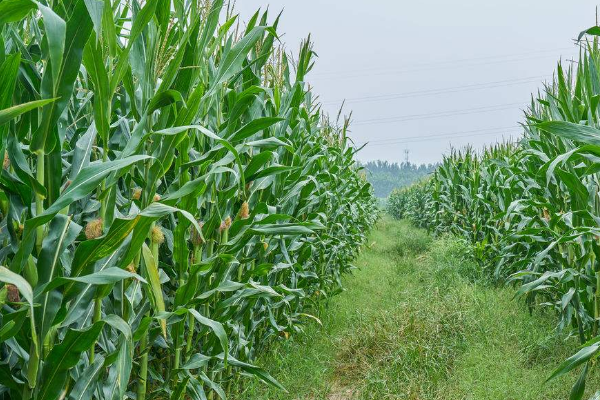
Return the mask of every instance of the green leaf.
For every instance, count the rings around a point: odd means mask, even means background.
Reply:
[[[87,267],[94,262],[109,256],[119,249],[123,243],[142,219],[142,215],[126,218],[118,218],[114,220],[106,234],[96,239],[88,240],[81,243],[74,252],[71,270],[71,276],[79,276],[85,273],[91,272]]]
[[[596,343],[585,347],[559,365],[547,380],[548,381],[562,375],[567,373],[578,366],[586,362],[599,353],[600,349],[600,343]]]
[[[586,363],[584,368],[577,381],[571,390],[569,400],[582,400],[585,390],[585,382],[589,367],[589,363]]]
[[[206,183],[206,176],[202,176],[194,180],[185,183],[182,187],[175,191],[170,193],[164,197],[163,196],[162,202],[166,202],[173,203],[173,201],[189,195],[195,192],[198,196],[204,192],[207,186]]]
[[[94,123],[101,138],[104,145],[108,145],[109,126],[111,117],[108,114],[110,106],[109,81],[108,73],[104,64],[103,53],[103,46],[96,41],[90,39],[84,49],[83,58],[83,63],[94,85]]]
[[[266,117],[262,118],[254,119],[231,135],[230,142],[235,142],[243,140],[253,135],[270,127],[279,122],[284,120],[284,118],[272,117]]]
[[[51,99],[37,100],[7,108],[0,110],[0,126],[23,114],[36,108],[38,108],[53,102],[57,99],[53,98]]]
[[[590,28],[587,28],[589,29],[583,31],[578,35],[578,39],[576,40],[581,41],[582,37],[587,34],[595,36],[600,36],[600,27],[598,26],[594,26]]]
[[[12,22],[16,22],[22,20],[34,7],[35,9],[35,4],[30,0],[4,0],[0,2],[0,25]]]
[[[254,174],[247,177],[247,182],[251,182],[261,178],[278,174],[283,173],[290,172],[298,169],[298,167],[292,166],[273,165],[259,171]]]
[[[66,22],[61,18],[50,8],[38,2],[35,2],[43,18],[46,37],[48,43],[50,59],[52,63],[52,67],[51,69],[54,88],[56,89],[58,84],[60,74],[62,66],[63,55],[65,47],[66,29]]]
[[[156,7],[159,2],[157,1],[151,1],[146,3],[142,9],[138,12],[133,21],[130,34],[128,39],[127,46],[122,50],[114,72],[111,78],[110,85],[111,93],[115,92],[126,71],[129,66],[129,54],[132,47],[142,32],[147,26],[154,15]]]
[[[161,108],[177,102],[184,102],[182,95],[178,91],[174,90],[167,90],[163,92],[158,93],[154,96],[150,102],[149,107],[148,114],[152,114],[155,111]]]
[[[64,326],[68,326],[79,321],[82,316],[89,312],[89,304],[92,300],[96,290],[96,286],[88,283],[79,285],[68,286],[64,290],[64,297],[65,301],[70,301],[69,309],[62,324]],[[118,259],[126,248],[127,243],[124,243],[122,247],[107,257],[99,261],[95,266],[95,273],[105,270],[112,267],[116,264]]]
[[[142,282],[146,283],[146,280],[134,273],[115,267],[110,267],[88,275],[77,277],[61,277],[57,278],[45,285],[39,287],[36,291],[45,292],[52,290],[71,282],[76,282],[99,286],[102,285],[114,284],[125,279],[136,279]]]
[[[151,158],[150,156],[144,155],[138,155],[123,159],[105,162],[95,162],[84,168],[81,171],[68,187],[57,200],[57,201],[44,211],[45,212],[31,221],[43,223],[64,208],[88,195],[92,190],[96,188],[101,181],[112,172],[126,168],[137,162]]]
[[[69,394],[69,400],[84,400],[91,399],[96,388],[96,385],[99,380],[99,377],[104,368],[104,358],[100,353],[94,357],[94,362],[86,367],[81,375],[76,380],[76,382]]]
[[[62,266],[61,257],[65,251],[75,240],[81,229],[80,226],[72,222],[70,217],[59,214],[53,219],[49,225],[48,234],[44,239],[41,252],[38,258],[37,268],[39,276],[38,284],[43,285],[48,283],[56,277],[62,270]],[[36,298],[40,305],[36,310],[36,320],[39,326],[38,331],[41,338],[44,339],[49,331],[62,303],[62,294],[47,291]]]
[[[548,121],[534,125],[542,130],[565,139],[576,141],[578,142],[600,146],[600,130],[594,128],[586,125],[582,125],[564,121]]]
[[[7,147],[9,158],[17,176],[25,183],[26,183],[38,194],[44,198],[46,198],[47,194],[46,188],[34,177],[33,173],[30,169],[28,162],[19,145],[18,140],[13,132],[8,135],[7,142]]]
[[[33,309],[33,291],[30,285],[24,278],[17,274],[2,266],[0,266],[0,282],[2,282],[16,286],[23,296],[28,302],[31,309]]]
[[[201,232],[201,228],[196,220],[189,212],[164,204],[158,202],[154,202],[140,213],[141,216],[147,218],[141,218],[135,227],[133,231],[129,248],[125,256],[120,261],[119,265],[124,268],[139,254],[142,245],[147,237],[151,224],[155,221],[164,216],[175,213],[179,213],[190,222],[198,232]]]
[[[100,39],[102,36],[102,18],[103,16],[105,3],[100,0],[85,0],[85,4],[90,17],[93,23],[95,33],[97,38]]]
[[[16,53],[8,56],[0,65],[0,110],[11,106],[15,88],[15,84],[17,79],[18,69],[21,61],[21,57],[20,53]],[[4,3],[0,3],[1,7]]]
[[[219,17],[224,4],[224,0],[212,0],[211,8],[208,14],[199,39],[198,47],[201,54],[205,53],[205,48],[212,37],[213,36],[219,21]]]
[[[71,277],[59,278],[62,279],[95,285],[102,285],[114,283],[118,282],[124,279],[136,279],[145,283],[146,281],[140,276],[134,273],[127,271],[121,269],[116,267],[111,267],[95,273],[89,275],[78,277]]]
[[[248,230],[256,234],[273,235],[294,235],[311,234],[315,231],[301,224],[285,223],[283,224],[267,224],[262,226],[258,226],[252,227]]]
[[[47,78],[42,81],[42,97],[59,98],[54,102],[43,108],[42,120],[39,126],[33,133],[30,147],[32,151],[37,152],[43,150],[46,154],[51,153],[58,144],[59,137],[56,124],[71,98],[73,92],[74,84],[80,69],[83,49],[92,31],[92,23],[83,0],[74,0],[74,7],[66,24],[65,42],[64,47],[65,51],[62,57],[62,64],[49,66],[51,70],[58,68],[60,72],[56,79],[52,79],[54,85],[47,85]]]
[[[264,382],[269,384],[285,392],[285,393],[289,393],[283,385],[282,385],[267,372],[259,367],[240,361],[231,356],[228,357],[230,365],[240,368],[248,373],[257,377]],[[223,360],[223,355],[220,355],[216,357]]]
[[[96,341],[105,323],[100,321],[83,330],[77,330],[69,329],[66,334],[62,342],[54,346],[46,358],[43,369],[41,384],[39,388],[39,398],[46,400],[56,400],[60,398],[61,393],[66,385],[69,374],[69,370],[75,366],[79,361],[82,353],[90,348]]]
[[[0,367],[0,380],[3,384],[3,385],[12,390],[16,392],[19,392],[23,390],[22,386],[17,383],[18,382],[15,378],[11,373],[10,366],[7,364],[2,364]]]
[[[203,316],[197,311],[194,309],[190,309],[188,310],[195,319],[201,324],[206,326],[210,328],[217,337],[225,354],[224,359],[225,364],[227,364],[228,356],[228,348],[229,348],[227,335],[223,326],[220,322],[213,320]]]
[[[129,340],[122,338],[120,342],[118,355],[115,361],[109,370],[108,377],[104,385],[103,390],[104,398],[109,399],[123,399],[128,385],[132,367],[133,353],[131,343]]]
[[[146,274],[149,282],[155,306],[157,313],[165,312],[165,303],[158,270],[157,262],[148,246],[144,243],[142,247],[142,252]],[[163,336],[167,338],[166,325],[166,320],[160,320]]]
[[[226,53],[220,64],[214,80],[211,86],[211,92],[208,92],[207,95],[211,94],[220,84],[229,79],[241,69],[243,61],[245,60],[248,54],[263,35],[266,27],[255,27],[228,51]]]
[[[48,222],[60,211],[74,202],[83,198],[95,189],[104,178],[114,171],[121,170],[137,162],[150,158],[149,156],[143,155],[137,155],[114,161],[94,163],[83,169],[71,184],[53,204],[40,215],[26,221],[23,236],[23,240],[21,245],[11,264],[11,269],[20,270],[22,265],[33,249],[33,239],[35,232],[35,228]]]
[[[290,144],[283,141],[278,138],[274,137],[267,138],[244,143],[245,145],[250,147],[265,148],[270,148],[283,147],[290,146]]]
[[[132,340],[132,333],[130,325],[120,317],[114,314],[103,316],[102,320],[112,327],[116,329],[121,332],[126,340]]]
[[[71,169],[69,177],[70,181],[74,180],[84,167],[88,166],[90,162],[90,158],[97,131],[94,125],[90,125],[85,134],[80,137],[76,143],[71,164]]]

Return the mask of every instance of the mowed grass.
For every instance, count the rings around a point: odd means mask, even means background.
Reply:
[[[481,277],[475,264],[466,257],[467,251],[461,243],[451,238],[434,240],[424,232],[405,223],[382,219],[372,234],[369,243],[356,263],[358,268],[353,275],[345,278],[346,291],[332,300],[322,318],[323,326],[309,324],[303,333],[275,344],[257,362],[265,367],[288,389],[289,394],[273,389],[257,381],[248,379],[239,382],[239,391],[233,398],[259,400],[295,399],[328,400],[363,399],[483,399],[488,400],[567,399],[575,374],[544,383],[554,367],[572,353],[577,344],[553,334],[553,315],[530,314],[524,305],[513,299],[514,289],[494,287]],[[593,376],[588,383],[589,387],[600,388],[598,376]]]

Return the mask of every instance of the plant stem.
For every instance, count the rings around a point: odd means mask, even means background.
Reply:
[[[174,337],[175,346],[175,350],[174,369],[176,370],[180,367],[181,357],[181,351],[182,343],[181,345],[182,330],[184,330],[185,324],[185,320],[181,319],[183,320],[177,323],[177,329],[174,329],[175,339]],[[182,277],[179,284],[181,288],[184,283]],[[178,382],[177,374],[175,374],[175,378],[174,380],[175,384]]]
[[[191,314],[188,314],[188,330],[186,336],[186,347],[185,352],[186,360],[189,358],[192,346],[193,339],[195,327],[195,320]],[[202,256],[202,245],[198,244],[194,244],[193,251],[193,262],[198,264],[201,260]]]
[[[45,155],[43,150],[40,150],[37,154],[37,163],[36,178],[39,183],[44,187],[45,179]],[[42,224],[36,228],[36,246],[39,254],[40,250],[41,252],[44,235],[44,225]],[[44,204],[43,206],[44,197],[40,194],[36,192],[36,217],[42,214],[44,210]]]
[[[28,400],[32,399],[32,395],[31,390],[29,387],[29,385],[25,384],[23,388],[22,399],[24,400]]]
[[[186,358],[189,358],[191,350],[195,327],[195,321],[194,317],[190,314],[188,314],[188,323],[189,329],[187,333],[186,354]]]
[[[593,336],[596,336],[598,334],[598,330],[600,321],[600,270],[596,269],[596,286],[594,302],[594,315]]]
[[[136,400],[145,400],[146,394],[147,371],[148,367],[148,353],[146,350],[148,342],[148,331],[146,331],[142,337],[140,343],[140,353],[142,354],[140,364],[140,370],[138,378],[137,391],[137,395]]]
[[[100,217],[103,221],[105,221],[106,211],[108,198],[109,196],[108,195],[104,195],[101,200]],[[107,180],[103,179],[101,185],[100,194],[103,195],[106,189],[106,181]],[[103,162],[107,162],[108,160],[107,152],[107,148],[104,148],[102,152],[102,156]],[[107,142],[104,146],[108,146]]]
[[[39,365],[39,359],[40,359],[38,350],[36,348],[36,344],[32,342],[30,349],[30,357],[28,363],[27,377],[29,382],[24,385],[23,399],[29,399],[33,398],[31,391],[35,388],[37,382]]]
[[[102,298],[95,298],[94,301],[94,308],[93,323],[100,321],[101,317]],[[90,364],[94,361],[96,340],[95,340],[90,349]]]

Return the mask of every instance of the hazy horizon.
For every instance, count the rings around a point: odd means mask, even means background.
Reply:
[[[471,144],[477,148],[519,133],[518,124],[522,119],[522,111],[545,80],[551,77],[558,60],[576,56],[577,50],[573,40],[581,31],[595,24],[595,2],[584,0],[567,3],[558,0],[522,2],[511,0],[498,4],[489,4],[473,0],[462,0],[452,3],[436,0],[413,3],[388,0],[374,0],[367,3],[356,0],[338,1],[246,0],[235,5],[244,22],[260,7],[264,9],[268,6],[273,18],[283,9],[279,30],[288,49],[295,52],[301,40],[310,34],[319,57],[308,79],[322,102],[325,110],[335,116],[343,99],[347,100],[344,110],[354,112],[350,137],[359,145],[370,142],[357,156],[362,161],[381,159],[396,162],[404,161],[407,149],[409,162],[426,163],[439,161],[450,146],[459,147]]]

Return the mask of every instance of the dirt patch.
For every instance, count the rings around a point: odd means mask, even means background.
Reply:
[[[352,400],[356,399],[356,394],[354,390],[336,385],[333,386],[335,387],[332,387],[331,391],[327,398],[329,400]]]

